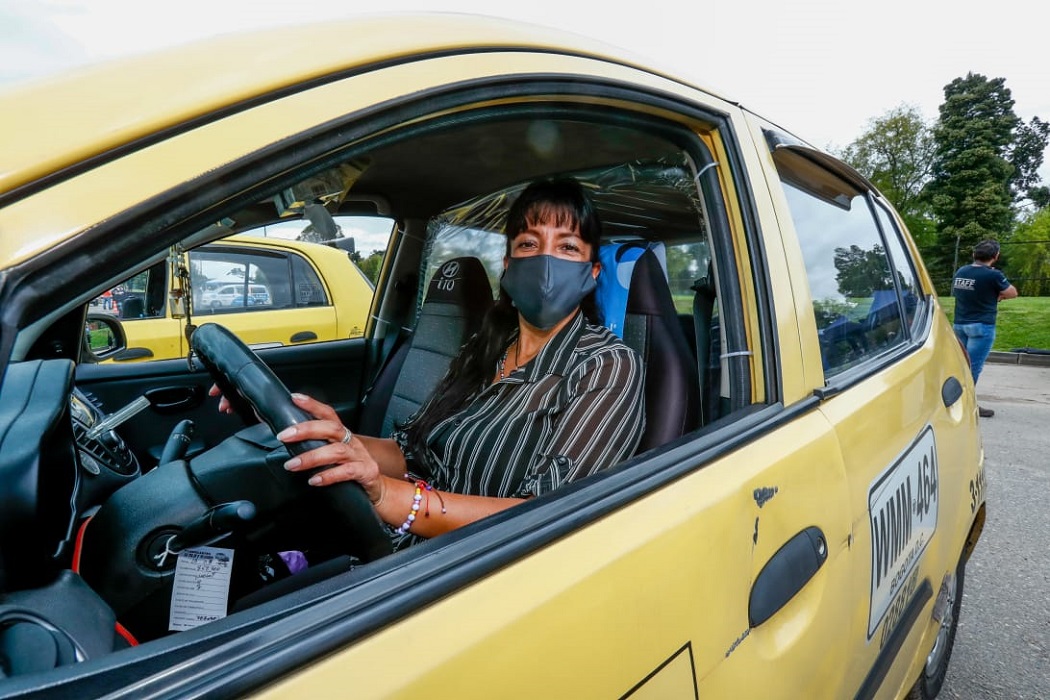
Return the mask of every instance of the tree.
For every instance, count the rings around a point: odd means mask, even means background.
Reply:
[[[869,120],[867,130],[841,152],[841,157],[869,179],[896,208],[923,252],[936,243],[935,228],[928,201],[923,195],[923,190],[931,175],[934,144],[933,130],[916,107],[902,104],[879,117]]]
[[[970,72],[965,78],[957,78],[945,87],[945,97],[934,132],[935,145],[932,178],[925,190],[937,221],[936,246],[926,258],[931,272],[942,291],[947,291],[956,264],[969,260],[973,245],[985,238],[1004,240],[1013,229],[1017,214],[1016,204],[1030,192],[1039,197],[1037,168],[1042,164],[1042,152],[1046,147],[1048,126],[1037,118],[1026,125],[1014,113],[1012,95],[1003,78],[990,79]]]
[[[668,246],[665,251],[668,279],[687,287],[701,274],[698,268],[698,260],[705,257],[704,244],[691,244],[687,246]]]
[[[337,224],[334,231],[327,229],[320,229],[311,224],[307,224],[297,238],[298,241],[317,243],[324,243],[344,237],[340,228]]]
[[[1031,201],[1033,207],[1037,210],[1050,208],[1050,187],[1044,186],[1038,186],[1032,188],[1028,191],[1028,195]]]
[[[1011,280],[1022,296],[1037,296],[1050,295],[1050,227],[1050,209],[1043,208],[1019,225],[1009,241],[1011,245],[1004,247],[1004,256],[1009,266]]]
[[[848,248],[841,247],[835,248],[834,265],[837,271],[836,277],[839,293],[848,298],[857,298],[872,297],[876,290],[893,289],[893,279],[887,266],[886,255],[881,245],[877,244],[870,250],[866,250],[856,245],[852,245]]]
[[[385,250],[374,250],[367,258],[361,259],[356,263],[362,271],[371,281],[373,285],[377,284],[380,271],[385,254]]]
[[[1021,201],[1026,199],[1032,201],[1037,208],[1045,207],[1049,191],[1045,186],[1041,186],[1040,177],[1038,171],[1042,164],[1050,135],[1050,124],[1035,117],[1027,124],[1019,124],[1009,158],[1016,168],[1011,184],[1012,191],[1016,200]]]

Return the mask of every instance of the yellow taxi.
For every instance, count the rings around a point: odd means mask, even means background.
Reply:
[[[971,374],[914,244],[891,205],[858,171],[731,99],[582,38],[483,17],[405,14],[229,37],[89,69],[3,94],[0,188],[0,641],[0,696],[358,698],[933,698],[947,674],[961,609],[965,567],[985,523],[984,464]],[[637,454],[619,465],[452,532],[395,552],[361,490],[312,489],[280,467],[288,453],[251,411],[222,416],[206,390],[218,378],[259,399],[260,416],[286,411],[289,391],[306,392],[336,407],[345,424],[362,434],[387,435],[425,400],[498,290],[507,206],[527,182],[568,175],[586,185],[604,225],[602,299],[607,324],[639,351],[645,364],[647,429]],[[320,228],[341,215],[376,220],[389,234],[362,335],[342,326],[331,340],[232,352],[255,380],[214,372],[220,351],[202,339],[255,314],[281,294],[271,275],[224,271],[248,286],[238,313],[200,308],[216,270],[194,270],[193,251],[249,243],[219,240],[308,207]],[[173,269],[156,301],[197,350],[185,360],[182,342],[139,362],[107,361],[138,346],[134,321],[99,308],[94,299],[160,264]],[[317,267],[334,298],[339,280]],[[254,254],[283,255],[254,242]]]
[[[126,347],[109,355],[106,361],[119,362],[184,358],[190,353],[185,329],[188,317],[192,323],[215,322],[227,327],[252,348],[274,347],[363,336],[373,295],[373,284],[350,259],[350,252],[338,246],[346,237],[328,243],[293,240],[244,233],[230,236],[183,253],[178,252],[102,294],[91,302],[94,312],[110,312],[121,321]],[[292,218],[276,222],[279,227],[286,229]]]

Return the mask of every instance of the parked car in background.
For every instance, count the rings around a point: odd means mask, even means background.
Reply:
[[[178,255],[174,271],[170,255],[121,285],[139,290],[114,307],[124,326],[128,347],[106,359],[111,362],[122,362],[186,357],[189,351],[185,329],[188,318],[199,323],[207,320],[222,323],[252,347],[274,347],[363,336],[373,295],[373,286],[345,251],[333,246],[241,233]],[[188,271],[190,309],[171,303],[172,290],[184,294],[179,269]],[[240,274],[240,283],[221,279],[230,274]],[[246,273],[249,279],[265,282],[244,282]]]
[[[247,285],[247,294],[244,282],[237,282],[230,284],[224,283],[206,282],[204,290],[200,297],[200,308],[240,307],[271,303],[269,292],[265,285],[251,284]]]
[[[299,697],[721,698],[808,699],[934,697],[947,673],[961,608],[965,566],[985,523],[984,464],[970,370],[910,236],[889,202],[853,168],[730,99],[574,35],[478,17],[405,14],[231,37],[89,69],[1,95],[0,261],[0,697]],[[355,433],[387,436],[425,401],[500,289],[507,207],[527,183],[543,177],[574,177],[586,186],[603,223],[602,272],[604,320],[640,353],[645,366],[647,428],[637,455],[611,468],[397,553],[360,489],[315,489],[280,467],[289,455],[258,416],[288,415],[290,390],[330,403]],[[344,251],[329,246],[244,236],[289,217],[311,235],[332,237],[341,216],[388,222],[374,295]],[[233,276],[248,283],[243,309],[201,304],[207,282]],[[207,388],[218,378],[233,397],[264,390],[254,409],[221,416]],[[130,294],[117,315],[89,302],[119,284]],[[204,342],[230,328],[257,352]],[[247,305],[251,284],[265,285],[271,303]],[[299,552],[309,565],[293,575],[281,554]],[[216,370],[218,357],[235,358],[236,374]]]

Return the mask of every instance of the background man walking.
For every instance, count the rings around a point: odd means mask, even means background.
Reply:
[[[986,359],[992,348],[995,337],[998,301],[1018,297],[1018,292],[1001,271],[991,267],[999,258],[1000,244],[993,240],[983,240],[974,247],[972,264],[961,267],[955,274],[953,282],[953,296],[955,300],[954,327],[955,333],[969,354],[973,379],[976,384]],[[994,410],[978,407],[979,416],[986,418],[994,416]]]

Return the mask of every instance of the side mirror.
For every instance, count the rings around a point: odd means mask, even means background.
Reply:
[[[98,360],[103,360],[125,349],[127,344],[126,335],[120,322],[116,317],[110,314],[89,312],[86,316],[85,325],[85,351],[90,353]]]

